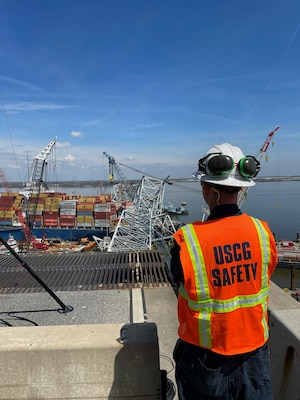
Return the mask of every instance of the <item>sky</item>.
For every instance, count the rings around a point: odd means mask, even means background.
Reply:
[[[112,156],[128,178],[141,178],[141,172],[161,178],[189,178],[197,168],[198,161],[212,145],[227,142],[239,146],[245,154],[257,155],[269,132],[280,126],[262,160],[261,176],[300,175],[298,164],[300,142],[300,0],[209,0],[25,0],[0,0],[0,165],[7,181],[23,181],[29,177],[32,159],[54,139],[56,143],[49,157],[49,180],[102,180],[108,178],[108,160],[104,152]]]

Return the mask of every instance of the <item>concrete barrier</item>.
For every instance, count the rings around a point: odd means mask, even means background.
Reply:
[[[272,282],[271,284],[269,302],[269,314],[270,336],[269,344],[271,352],[272,382],[274,389],[274,400],[300,400],[300,384],[299,380],[300,362],[300,303],[291,297],[289,293],[286,293]]]
[[[132,304],[140,310],[131,310],[135,324],[111,324],[17,327],[0,328],[0,400],[67,400],[116,399],[120,400],[159,399],[163,398],[160,374],[159,349],[156,323],[152,322],[143,322],[143,302],[138,291],[134,294]],[[299,374],[300,368],[300,304],[272,282],[269,300],[270,347],[271,353],[272,379],[274,390],[274,400],[300,400]],[[170,295],[165,298],[162,291],[151,290],[147,291],[145,297],[148,310],[148,317],[154,321],[157,317],[156,307],[164,310],[157,322],[160,334],[159,341],[163,343],[162,352],[170,354],[177,335],[176,328],[176,298]],[[170,333],[168,318],[165,317],[170,314],[173,325]]]
[[[87,400],[92,399],[162,399],[158,343],[156,325],[152,323],[139,323],[141,324],[111,325],[53,326],[41,327],[20,327],[0,329],[0,398],[4,400],[79,399]]]

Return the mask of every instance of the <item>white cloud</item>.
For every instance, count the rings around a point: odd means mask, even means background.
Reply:
[[[63,149],[71,146],[69,142],[62,142],[64,143],[60,142],[56,142],[56,145],[58,149]]]
[[[68,154],[68,155],[64,157],[64,161],[65,160],[71,163],[74,163],[76,159],[72,154]]]
[[[69,134],[71,134],[71,136],[76,138],[79,137],[84,137],[85,135],[81,132],[77,131],[73,131]]]
[[[68,108],[69,106],[58,104],[52,104],[50,103],[46,104],[30,102],[20,102],[22,103],[6,104],[5,107],[6,111],[10,112],[19,111],[46,111],[50,110],[50,111],[54,110],[58,110]]]
[[[163,122],[158,122],[160,123],[155,123],[143,124],[139,124],[135,125],[139,128],[148,129],[159,127],[161,127],[165,125]]]
[[[6,82],[16,86],[22,87],[34,92],[36,92],[40,91],[40,88],[36,85],[26,81],[20,80],[3,75],[0,75],[0,81]]]

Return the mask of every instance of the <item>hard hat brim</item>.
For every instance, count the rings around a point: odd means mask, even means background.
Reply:
[[[255,185],[256,184],[252,179],[246,180],[243,178],[239,179],[239,177],[235,176],[234,177],[226,175],[213,175],[215,176],[207,175],[202,175],[200,179],[203,183],[204,182],[225,186],[232,187],[251,187]]]

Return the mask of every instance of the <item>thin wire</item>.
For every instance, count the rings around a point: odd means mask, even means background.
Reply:
[[[279,181],[277,180],[275,187],[276,185],[276,216],[277,224],[279,224],[279,210],[280,206],[279,191]],[[280,133],[277,137],[278,139],[277,144],[278,142],[278,145],[276,149],[276,176],[279,176],[279,171],[280,167],[279,162],[280,142]]]
[[[216,188],[212,187],[211,188],[212,190],[217,193],[217,201],[216,199],[217,205],[220,205],[220,202],[219,204],[221,194],[220,193]]]
[[[161,359],[165,359],[166,360],[170,363],[171,367],[172,368],[166,371],[167,373],[168,374],[174,370],[175,366],[173,360],[168,356],[161,354],[160,357]]]
[[[53,154],[52,152],[51,157],[53,161],[53,169],[54,177],[55,177],[54,179],[56,183],[58,182],[57,169],[57,157],[56,146],[54,146],[53,149]]]
[[[202,193],[202,189],[195,189],[187,187],[183,185],[175,184],[177,183],[172,183],[172,186],[178,187],[179,188],[184,189],[191,192],[200,193],[200,194]]]
[[[17,168],[19,179],[19,181],[21,181],[20,172],[16,156],[12,139],[10,128],[8,121],[7,115],[1,90],[0,89],[0,94],[3,110],[4,115],[6,122],[9,135],[12,147],[15,160],[15,161]]]

